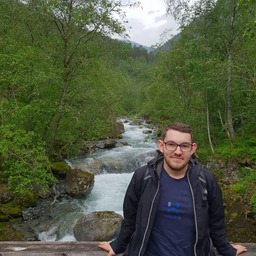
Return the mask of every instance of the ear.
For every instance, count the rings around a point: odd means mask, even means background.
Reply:
[[[163,154],[164,146],[164,142],[162,140],[158,140],[157,144],[158,142],[158,148]]]
[[[192,155],[196,152],[197,148],[197,144],[195,143],[193,143],[192,146],[191,155]]]

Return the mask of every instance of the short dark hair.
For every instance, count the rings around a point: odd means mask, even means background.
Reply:
[[[193,142],[192,137],[192,131],[189,125],[184,123],[176,122],[178,123],[174,123],[169,125],[163,129],[162,136],[162,140],[164,140],[166,136],[167,131],[169,130],[173,130],[185,133],[189,133],[191,135],[191,139]]]

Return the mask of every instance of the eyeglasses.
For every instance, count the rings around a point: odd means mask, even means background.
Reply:
[[[187,152],[191,151],[193,144],[186,143],[178,144],[174,142],[162,142],[165,144],[165,148],[170,151],[175,151],[179,145],[181,151],[183,152]]]

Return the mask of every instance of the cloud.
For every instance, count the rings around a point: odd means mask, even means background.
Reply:
[[[169,38],[162,39],[161,36],[167,29],[171,30],[173,35],[177,33],[178,29],[178,26],[172,17],[166,15],[166,8],[164,0],[140,0],[141,4],[141,8],[125,8],[126,16],[128,21],[131,28],[128,32],[130,36],[130,40],[143,45],[147,46],[151,46],[161,42],[161,39],[165,41]]]

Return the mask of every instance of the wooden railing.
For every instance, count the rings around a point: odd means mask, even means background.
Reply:
[[[98,242],[37,242],[21,241],[17,242],[13,241],[11,242],[5,241],[0,243],[0,256],[105,256],[108,254],[97,247]],[[249,251],[240,255],[244,256],[256,256],[256,244],[252,243],[244,244]]]

